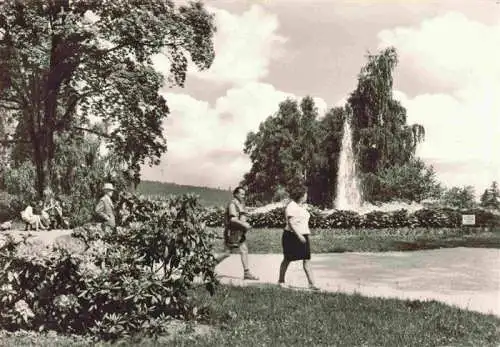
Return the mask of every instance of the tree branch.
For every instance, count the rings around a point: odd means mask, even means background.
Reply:
[[[70,117],[74,112],[76,109],[77,104],[78,105],[79,101],[88,96],[94,93],[94,91],[93,90],[86,93],[75,95],[76,93],[71,96],[71,101],[69,101],[68,105],[64,114],[61,118],[57,123],[56,125],[56,129],[59,129],[63,127],[65,123],[69,123]]]
[[[79,130],[95,134],[96,135],[100,136],[110,139],[116,138],[111,135],[95,130],[92,129],[75,126],[73,126],[72,129],[77,130]]]

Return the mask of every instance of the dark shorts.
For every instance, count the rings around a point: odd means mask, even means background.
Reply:
[[[295,233],[288,231],[284,230],[282,236],[282,243],[284,259],[288,261],[305,260],[309,260],[311,257],[310,246],[309,235],[303,235],[307,241],[303,244],[296,235]]]
[[[230,249],[234,249],[239,248],[242,243],[246,241],[246,232],[242,229],[231,229],[233,230],[226,229],[224,233],[225,245]]]

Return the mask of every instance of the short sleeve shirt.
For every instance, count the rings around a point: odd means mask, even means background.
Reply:
[[[240,220],[241,215],[246,213],[245,212],[245,205],[241,203],[236,199],[233,199],[228,205],[226,211],[226,226],[230,226],[230,221],[232,217],[236,217]]]
[[[310,214],[305,207],[298,204],[293,200],[285,207],[286,225],[285,230],[292,231],[292,227],[302,235],[306,235],[310,234],[310,230],[308,225],[310,217]]]

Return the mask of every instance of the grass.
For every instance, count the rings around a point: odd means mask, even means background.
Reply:
[[[190,329],[170,337],[129,341],[123,340],[119,342],[119,346],[159,346],[163,345],[186,346],[420,346],[498,346],[500,342],[500,319],[491,315],[485,315],[455,308],[433,301],[426,302],[390,299],[373,298],[335,293],[321,293],[315,294],[278,288],[272,286],[258,287],[232,287],[222,286],[213,297],[201,291],[195,292],[194,296],[197,301],[207,306],[210,314],[207,322],[213,327],[203,336],[195,336]],[[33,334],[27,336],[17,335],[4,337],[0,342],[5,346],[84,346],[83,342],[70,337],[40,335],[35,339]]]
[[[248,287],[224,287],[212,298],[200,293],[200,301],[209,305],[216,319],[213,323],[221,329],[208,338],[201,340],[190,341],[180,336],[174,345],[205,346],[326,346],[392,346],[473,345],[490,346],[497,345],[500,341],[499,331],[500,319],[494,317],[456,309],[437,302],[404,301],[392,299],[366,298],[359,295],[333,294],[324,293],[316,294],[282,289],[270,286],[264,288]]]
[[[471,229],[467,230],[455,229],[427,229],[423,228],[413,229],[380,229],[376,230],[364,229],[347,230],[343,229],[327,230],[313,230],[310,237],[312,252],[317,253],[366,252],[401,251],[457,247],[469,247],[500,248],[500,227],[488,231]],[[281,240],[282,230],[278,229],[255,229],[247,233],[247,237],[250,253],[265,254],[282,252]],[[223,250],[222,228],[215,228],[220,236],[216,244],[216,251]]]
[[[175,328],[175,334],[154,339],[137,337],[132,340],[124,339],[117,342],[119,346],[304,346],[500,346],[500,319],[492,315],[486,315],[456,308],[434,301],[424,302],[393,299],[372,298],[338,293],[312,293],[281,289],[271,285],[243,287],[221,286],[213,298],[202,290],[193,292],[194,299],[208,308],[208,314],[202,324],[185,324]],[[399,229],[313,230],[311,237],[313,253],[359,251],[393,251],[423,249],[443,247],[485,247],[500,248],[500,227],[489,231],[474,229]],[[60,347],[97,345],[86,339],[72,336],[29,332],[7,334],[0,332],[0,346],[35,346]],[[256,229],[247,234],[251,253],[281,253],[281,229]],[[222,249],[222,240],[218,239],[216,248]],[[222,228],[216,228],[217,232],[222,236]],[[111,344],[101,343],[99,345],[106,346]]]

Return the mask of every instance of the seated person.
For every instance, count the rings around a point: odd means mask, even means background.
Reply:
[[[68,227],[68,223],[64,220],[62,210],[61,203],[55,198],[54,194],[50,188],[47,188],[44,192],[44,199],[42,211],[42,216],[49,228],[53,229],[61,227],[66,228]]]
[[[30,230],[34,228],[37,232],[40,229],[46,229],[46,228],[42,221],[41,210],[40,208],[35,209],[30,205],[28,205],[21,213],[21,219],[25,222],[26,226],[25,225],[25,230]]]

